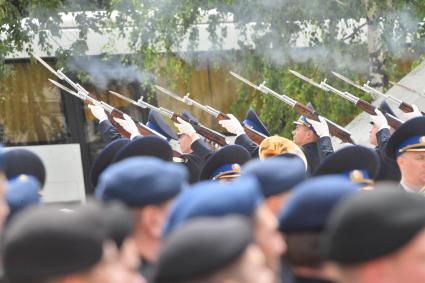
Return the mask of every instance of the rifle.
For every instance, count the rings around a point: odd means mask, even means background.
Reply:
[[[124,119],[124,113],[118,109],[111,106],[102,101],[99,101],[90,96],[90,93],[86,90],[79,84],[74,82],[61,71],[63,70],[60,69],[56,71],[46,62],[35,54],[31,54],[34,58],[60,79],[65,81],[75,89],[74,91],[61,84],[56,81],[50,79],[48,80],[56,86],[80,99],[87,104],[93,104],[102,107],[107,115],[109,121],[117,130],[123,137],[129,138],[130,134],[118,123],[116,122],[114,118]],[[140,122],[135,120],[135,122],[139,130],[140,134],[144,136],[155,135],[160,137],[166,139],[163,135],[149,128]]]
[[[72,90],[54,80],[48,79],[50,82],[59,88],[83,101],[87,104],[91,104],[99,106],[103,108],[108,118],[111,123],[123,137],[129,138],[130,134],[117,122],[116,122],[114,118],[124,119],[124,113],[118,109],[117,109],[102,101],[99,101],[88,95],[83,94]],[[140,122],[134,120],[136,124],[141,135],[145,136],[154,135],[161,137],[161,138],[166,139],[163,135],[149,128]]]
[[[206,127],[194,121],[183,116],[177,114],[169,110],[162,107],[157,107],[148,103],[144,101],[142,96],[137,102],[116,92],[108,91],[113,95],[122,99],[134,105],[145,109],[148,108],[161,114],[169,118],[174,122],[178,123],[178,118],[190,123],[193,127],[197,133],[198,133],[209,140],[221,146],[227,145],[226,137],[225,136]]]
[[[240,80],[246,84],[256,89],[265,94],[269,94],[292,107],[298,114],[303,115],[312,120],[319,121],[318,115],[315,111],[291,98],[285,95],[278,94],[278,93],[265,86],[265,82],[258,86],[234,72],[230,72],[231,75]],[[354,142],[351,137],[351,133],[344,128],[329,120],[325,118],[331,135],[340,139],[342,142],[354,144]]]
[[[425,97],[425,95],[424,91],[421,92],[404,85],[403,84],[390,81],[389,83],[393,85],[393,86],[397,86],[402,88],[408,91],[419,95],[423,97]]]
[[[371,115],[376,115],[375,111],[376,107],[366,101],[361,99],[350,93],[345,91],[345,92],[339,90],[333,87],[326,83],[326,79],[319,84],[295,71],[290,70],[291,73],[301,79],[327,92],[331,91],[341,97],[351,102],[358,107],[367,113]],[[399,127],[403,122],[403,121],[388,113],[384,113],[389,125],[395,129]]]
[[[336,72],[332,72],[336,77],[353,86],[367,93],[377,95],[383,97],[383,98],[391,100],[397,104],[399,109],[406,113],[412,112],[414,110],[413,109],[412,105],[405,102],[390,95],[385,94],[381,92],[374,88],[370,87],[370,81],[368,81],[362,86],[349,79],[342,75]],[[421,111],[424,116],[425,113]]]
[[[194,106],[203,111],[208,113],[218,120],[218,121],[231,119],[230,117],[224,113],[208,105],[204,105],[190,98],[188,93],[183,98],[162,87],[155,84],[155,88],[161,92],[185,104],[190,106]],[[258,145],[264,140],[267,136],[261,133],[246,125],[243,125],[246,134],[252,141]]]

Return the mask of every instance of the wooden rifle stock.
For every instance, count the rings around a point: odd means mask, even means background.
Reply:
[[[355,144],[351,137],[350,133],[341,128],[337,125],[327,120],[327,123],[329,128],[329,132],[331,135],[336,137],[342,141],[342,142],[347,143]],[[301,115],[305,115],[308,118],[317,121],[319,121],[318,114],[314,111],[306,106],[302,104],[297,102],[293,107],[296,112]]]
[[[399,105],[399,109],[406,113],[412,112],[413,111],[413,107],[411,105],[404,102],[403,102]]]
[[[361,99],[360,98],[356,104],[356,106],[357,106],[361,109],[367,113],[371,115],[376,115],[375,108],[376,110],[376,107],[365,101]],[[402,121],[401,121],[395,117],[390,114],[386,113],[384,113],[384,115],[386,118],[388,122],[388,125],[393,128],[396,129],[402,124]]]
[[[170,119],[174,122],[179,123],[177,118],[179,118],[189,123],[190,123],[197,133],[212,142],[219,145],[220,146],[224,146],[228,144],[226,140],[225,136],[222,135],[204,126],[197,122],[180,115],[173,113],[173,115]]]

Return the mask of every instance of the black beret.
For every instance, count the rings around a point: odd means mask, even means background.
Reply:
[[[151,156],[159,158],[166,161],[173,161],[173,152],[171,147],[166,140],[156,136],[145,136],[147,137],[136,138],[126,145],[119,150],[115,155],[111,163],[115,163],[127,158],[131,157],[144,156]]]
[[[221,172],[216,171],[221,167],[223,167],[225,171],[234,165],[241,167],[245,163],[250,160],[251,156],[249,152],[243,147],[239,145],[228,145],[223,147],[219,150],[210,156],[205,163],[203,168],[200,174],[200,180],[206,180],[211,179],[215,176],[212,175],[217,175]],[[228,168],[224,168],[226,165],[231,166]]]
[[[252,241],[252,224],[249,219],[239,216],[230,216],[222,218],[199,218],[191,221],[173,232],[166,240],[163,244],[160,250],[154,280],[155,283],[163,283],[184,281],[210,275],[230,265],[238,260]]]
[[[343,148],[328,156],[320,165],[317,169],[314,175],[317,176],[323,175],[338,174],[342,174],[348,176],[350,171],[357,170],[366,171],[368,176],[366,177],[369,179],[375,179],[378,173],[379,173],[380,165],[379,157],[375,151],[371,149],[361,146],[348,146]]]
[[[336,208],[331,215],[326,227],[323,239],[322,248],[324,257],[329,260],[345,265],[350,265],[357,264],[378,258],[392,253],[398,250],[410,242],[417,233],[425,228],[425,198],[421,195],[405,192],[401,190],[374,190],[361,192],[338,204]]]
[[[5,232],[4,237],[3,262],[5,275],[11,281],[40,281],[64,275],[87,271],[102,260],[104,234],[93,228],[90,222],[74,213],[64,213],[57,207],[35,206],[27,209],[14,217]]]
[[[113,141],[106,145],[98,155],[95,160],[92,166],[91,171],[91,180],[93,187],[96,187],[98,182],[99,177],[103,170],[111,164],[112,160],[117,152],[131,141],[125,138],[120,138]]]
[[[149,113],[148,121],[146,125],[150,128],[156,131],[164,136],[169,140],[172,139],[177,140],[178,138],[171,128],[165,121],[162,116],[158,112],[151,110]]]
[[[46,172],[44,164],[38,155],[29,150],[20,148],[16,148],[8,151],[4,154],[5,162],[5,172],[8,179],[12,179],[20,175],[30,175],[35,177],[40,183],[42,187],[44,186],[46,177]]]
[[[105,203],[90,199],[85,205],[78,208],[75,213],[82,214],[82,217],[86,218],[93,223],[92,229],[103,229],[106,238],[114,241],[119,249],[122,245],[125,239],[132,233],[134,225],[134,218],[125,205],[117,201],[113,201]]]
[[[395,160],[399,153],[396,152],[399,148],[401,144],[409,141],[409,139],[417,137],[417,142],[422,141],[421,137],[425,137],[425,115],[420,117],[416,117],[409,120],[404,123],[398,128],[396,130],[392,135],[389,140],[387,145],[385,148],[385,152],[388,157]],[[422,146],[417,147],[424,147],[424,145],[420,145]],[[408,143],[405,144],[408,145]]]

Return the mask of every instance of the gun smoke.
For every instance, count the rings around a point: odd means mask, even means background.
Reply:
[[[67,62],[67,67],[71,70],[77,72],[84,72],[88,75],[90,82],[100,89],[104,90],[108,88],[108,84],[113,81],[121,81],[130,83],[132,82],[143,83],[153,79],[153,75],[149,73],[141,71],[138,67],[133,65],[127,66],[116,60],[104,61],[98,58],[88,57],[83,57],[75,58],[75,57]]]

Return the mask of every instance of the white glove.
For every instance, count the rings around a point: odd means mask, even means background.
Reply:
[[[198,134],[196,132],[192,125],[179,117],[177,117],[177,119],[178,123],[174,123],[174,124],[178,129],[179,133],[187,135],[191,138],[192,142],[200,138]]]
[[[330,136],[329,129],[326,121],[323,117],[319,115],[319,117],[318,115],[319,121],[317,121],[310,119],[306,118],[306,119],[313,127],[315,131],[319,137]]]
[[[126,114],[124,114],[124,119],[121,119],[114,117],[115,121],[126,131],[130,133],[130,139],[132,139],[136,137],[137,136],[141,136],[141,135],[137,126],[130,116],[129,116]]]
[[[100,106],[92,104],[89,104],[88,107],[90,108],[91,112],[95,118],[99,120],[99,123],[104,121],[108,119],[108,118],[103,108]]]
[[[196,132],[192,125],[189,123],[185,121],[179,117],[177,117],[177,119],[178,123],[174,123],[174,125],[178,128],[179,132],[180,133],[185,134],[191,136],[191,135],[196,133]]]
[[[245,131],[238,119],[231,114],[226,114],[228,115],[230,119],[224,120],[219,121],[219,124],[223,127],[229,132],[238,136],[242,134],[245,134]]]
[[[389,130],[389,126],[387,120],[381,111],[377,108],[375,110],[376,115],[370,115],[371,120],[373,124],[377,127],[378,131],[379,131],[385,128]]]
[[[403,113],[406,119],[406,121],[416,117],[418,117],[422,116],[422,113],[421,112],[415,104],[411,104],[411,105],[413,109],[413,111],[412,112],[404,113]]]

